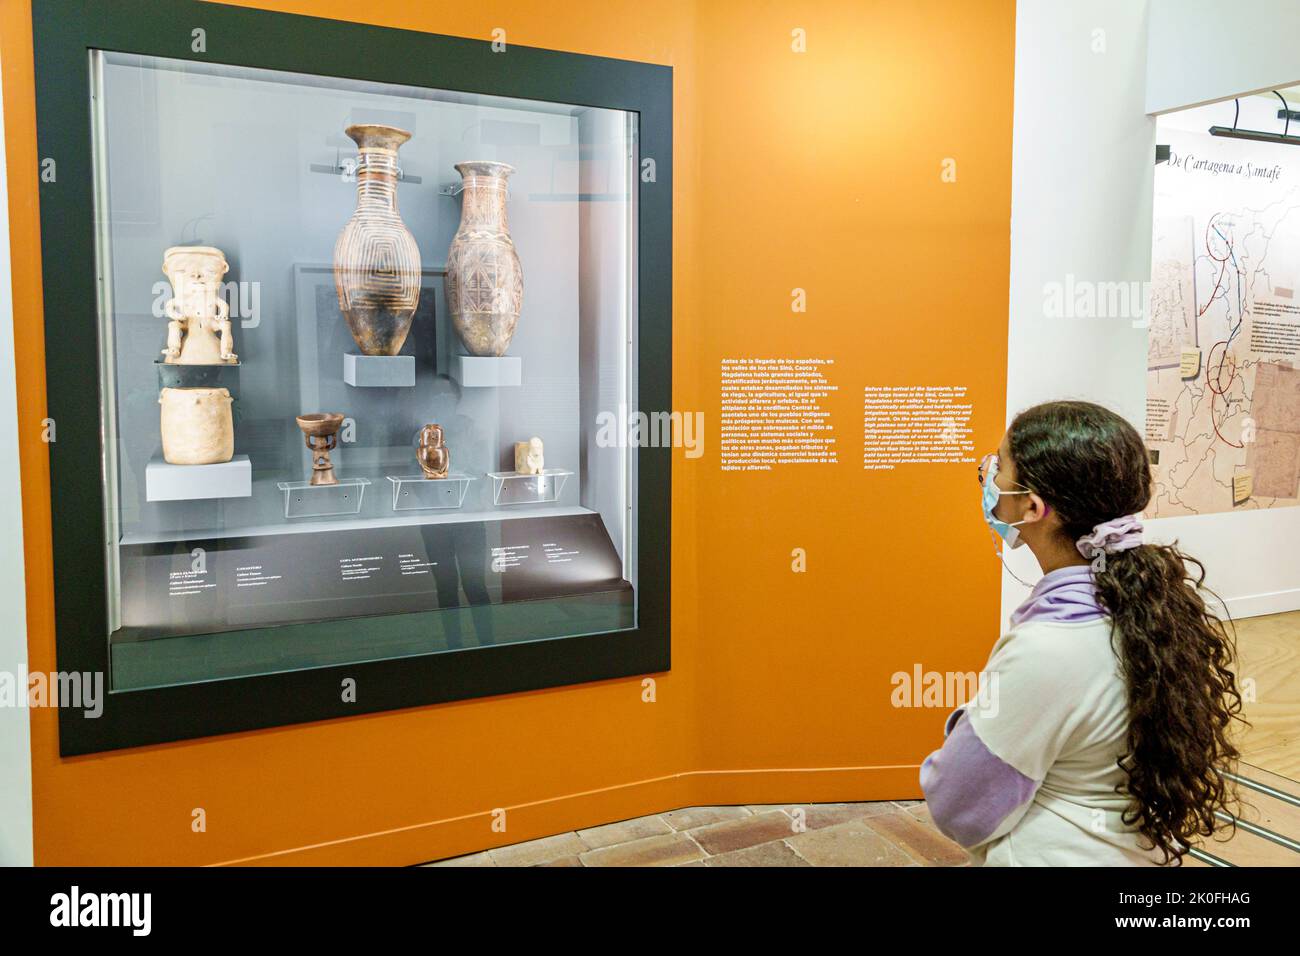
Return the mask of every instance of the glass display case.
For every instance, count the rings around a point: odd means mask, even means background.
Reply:
[[[624,425],[637,409],[669,406],[671,72],[665,68],[187,2],[166,15],[131,0],[110,16],[61,1],[36,5],[38,71],[79,60],[84,87],[66,79],[37,103],[41,150],[61,149],[62,177],[41,193],[51,414],[60,432],[50,451],[60,670],[103,669],[110,703],[101,722],[63,718],[61,749],[74,753],[668,668],[668,449],[643,447]],[[258,37],[217,57],[217,36]]]

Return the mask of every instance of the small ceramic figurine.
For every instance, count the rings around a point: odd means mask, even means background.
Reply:
[[[161,409],[161,435],[164,460],[170,464],[185,465],[215,464],[230,461],[234,454],[232,399],[226,388],[163,388],[158,399]]]
[[[528,475],[534,475],[541,474],[544,468],[543,451],[543,444],[541,438],[533,437],[527,441],[515,443],[515,470],[517,474]]]
[[[313,413],[301,415],[296,418],[297,424],[304,434],[307,447],[311,450],[313,459],[313,469],[310,481],[310,485],[330,485],[338,483],[333,471],[330,452],[337,445],[337,434],[344,419],[343,414],[333,413]]]
[[[220,249],[204,246],[175,246],[165,251],[162,269],[172,285],[174,296],[165,303],[165,312],[169,320],[166,348],[161,351],[165,362],[173,364],[204,365],[237,363],[237,357],[233,352],[232,330],[228,305],[220,296],[221,282],[229,267]]]
[[[417,459],[426,479],[441,479],[447,477],[450,463],[449,450],[445,444],[443,430],[439,424],[426,424],[420,433],[417,451]]]

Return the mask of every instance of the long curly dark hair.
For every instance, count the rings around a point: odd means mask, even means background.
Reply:
[[[1231,618],[1221,619],[1206,608],[1203,565],[1179,550],[1176,545],[1148,544],[1104,556],[1105,566],[1094,575],[1099,600],[1114,624],[1112,641],[1127,687],[1129,719],[1126,751],[1119,761],[1128,781],[1117,789],[1132,802],[1122,818],[1163,854],[1163,864],[1180,864],[1192,843],[1226,827],[1216,813],[1238,805],[1237,793],[1224,772],[1234,770],[1239,754],[1228,737],[1232,722],[1240,718],[1242,699],[1231,667],[1236,654]],[[1147,449],[1137,431],[1122,417],[1097,404],[1058,400],[1021,411],[1008,430],[1008,444],[1018,483],[1038,494],[1058,514],[1064,535],[1074,542],[1102,522],[1143,511],[1150,501],[1152,480]]]

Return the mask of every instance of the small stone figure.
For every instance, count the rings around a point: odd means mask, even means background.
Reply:
[[[439,424],[426,424],[420,433],[417,451],[417,459],[426,479],[442,479],[448,476],[450,460],[449,450],[445,444],[443,430]]]
[[[515,470],[517,474],[526,475],[540,475],[544,469],[543,446],[542,440],[537,437],[533,437],[527,441],[515,443]]]
[[[162,269],[172,285],[174,295],[164,306],[169,322],[166,348],[161,351],[165,362],[172,364],[201,365],[234,364],[239,360],[233,352],[232,329],[228,306],[220,294],[221,280],[229,268],[221,249],[204,246],[176,246],[165,251]]]
[[[304,433],[306,444],[312,453],[313,469],[310,481],[310,485],[331,485],[339,483],[333,471],[330,452],[337,444],[337,434],[345,417],[338,413],[313,413],[299,416],[295,419],[299,427]]]

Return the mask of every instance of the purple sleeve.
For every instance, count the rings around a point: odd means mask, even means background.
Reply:
[[[992,753],[977,736],[964,713],[958,712],[957,721],[951,728],[942,747],[928,756],[921,767],[920,780],[932,819],[940,831],[964,847],[974,847],[986,841],[1008,822],[1014,823],[1028,805],[1039,784],[1025,776]]]

